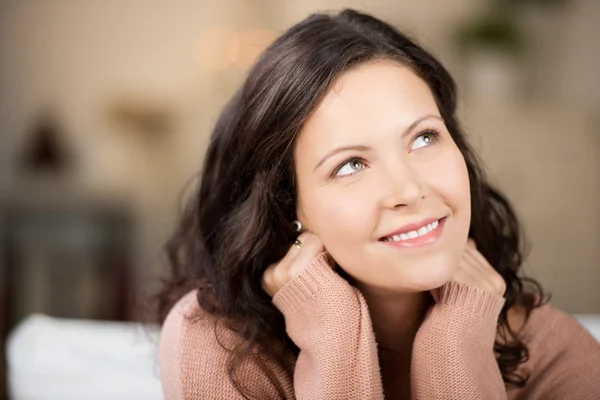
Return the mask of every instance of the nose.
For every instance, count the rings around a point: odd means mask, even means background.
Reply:
[[[400,207],[413,206],[417,205],[419,201],[425,197],[424,183],[418,172],[405,162],[398,162],[386,169],[381,183],[383,188],[382,205],[384,208],[393,209]]]

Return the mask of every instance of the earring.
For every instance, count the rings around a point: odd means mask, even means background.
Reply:
[[[297,232],[300,232],[302,229],[302,225],[300,221],[296,220],[292,222],[293,229]]]

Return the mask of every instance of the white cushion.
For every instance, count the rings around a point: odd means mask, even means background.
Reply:
[[[600,314],[577,314],[573,316],[597,339],[600,343]]]
[[[37,314],[28,317],[13,330],[7,342],[8,377],[10,398],[14,400],[101,400],[158,400],[163,398],[158,371],[157,348],[159,330],[155,327],[131,323],[60,319]]]
[[[125,400],[155,400],[163,399],[158,372],[157,348],[159,333],[158,327],[132,323],[61,319],[38,314],[28,317],[13,330],[7,342],[10,398],[14,400]],[[573,315],[593,336],[600,341],[600,315]]]

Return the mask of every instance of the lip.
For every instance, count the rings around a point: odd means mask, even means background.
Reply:
[[[442,233],[445,226],[446,216],[439,219],[427,219],[417,224],[410,224],[406,225],[399,230],[391,234],[392,235],[406,232],[407,226],[409,231],[415,230],[423,226],[436,221],[440,221],[438,227],[424,235],[412,239],[402,240],[397,242],[393,241],[386,241],[380,240],[378,242],[391,247],[402,248],[416,248],[423,247],[434,244],[438,240]]]
[[[442,217],[440,218],[430,218],[422,220],[416,223],[407,224],[403,226],[397,230],[389,233],[381,237],[380,240],[384,238],[409,232],[410,231],[417,230],[420,228],[436,221],[440,221],[446,217]]]

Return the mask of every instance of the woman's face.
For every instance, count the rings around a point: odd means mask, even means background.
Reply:
[[[345,73],[337,81],[302,129],[294,150],[295,170],[297,179],[298,217],[305,229],[317,235],[333,258],[361,287],[397,291],[424,291],[441,286],[451,278],[466,243],[470,221],[470,194],[468,174],[464,159],[445,126],[428,86],[409,69],[389,61],[379,61],[360,66]]]

